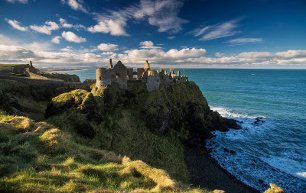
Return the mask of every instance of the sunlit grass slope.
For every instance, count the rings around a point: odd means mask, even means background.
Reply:
[[[137,192],[203,192],[203,190],[193,189],[189,189],[172,179],[166,171],[152,167],[140,160],[133,161],[126,157],[122,157],[112,152],[92,147],[83,142],[82,139],[70,133],[45,122],[36,122],[26,117],[8,115],[4,112],[0,112],[0,192],[118,192],[122,191]]]

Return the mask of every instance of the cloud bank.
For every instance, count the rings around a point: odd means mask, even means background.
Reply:
[[[119,59],[129,65],[142,65],[144,60],[149,59],[153,65],[160,66],[170,65],[174,67],[259,67],[263,67],[275,66],[279,67],[290,66],[297,66],[306,67],[306,50],[290,50],[279,52],[242,52],[237,54],[227,55],[220,53],[213,57],[207,56],[207,50],[203,48],[189,48],[164,50],[160,48],[151,48],[129,49],[116,53],[111,51],[118,48],[116,47],[120,45],[103,43],[98,46],[99,49],[94,48],[80,49],[74,49],[70,47],[55,51],[51,43],[45,42],[34,42],[30,44],[22,41],[15,41],[5,36],[0,34],[0,63],[23,63],[31,60],[42,66],[46,66],[67,65],[67,66],[84,64],[90,66],[100,66],[110,58]],[[75,36],[70,34],[68,31],[63,36],[72,41],[75,41]],[[84,40],[80,39],[76,42]]]

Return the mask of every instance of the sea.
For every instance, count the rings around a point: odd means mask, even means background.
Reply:
[[[237,130],[231,129],[227,132],[223,132],[215,131],[212,139],[206,141],[206,148],[210,150],[210,154],[219,164],[222,167],[242,182],[262,192],[268,188],[270,183],[274,183],[281,187],[288,193],[301,193],[306,192],[306,70],[261,69],[181,69],[182,74],[188,75],[189,79],[197,84],[206,98],[212,110],[218,111],[222,116],[238,120],[243,129]],[[85,69],[87,70],[65,71],[66,73],[77,74],[82,80],[95,78],[95,69]]]

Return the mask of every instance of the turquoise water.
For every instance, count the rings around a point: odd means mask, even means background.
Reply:
[[[261,191],[267,188],[269,183],[276,183],[288,192],[303,192],[306,188],[306,70],[255,70],[245,69],[241,70],[237,69],[182,69],[182,73],[188,75],[189,79],[195,81],[207,99],[212,109],[217,110],[221,115],[239,120],[242,126],[242,130],[231,130],[225,133],[219,132],[215,132],[215,137],[206,143],[206,147],[212,150],[211,155],[216,159],[219,164],[243,182]],[[95,77],[95,69],[91,69],[80,71],[69,71],[80,76],[81,80],[92,79]],[[254,125],[255,117],[262,117],[264,122]]]

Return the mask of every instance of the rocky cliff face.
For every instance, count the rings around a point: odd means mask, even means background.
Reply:
[[[171,129],[187,134],[194,132],[204,137],[210,137],[210,132],[216,130],[227,131],[228,128],[240,128],[236,121],[221,117],[218,113],[211,110],[210,109],[204,96],[196,84],[192,82],[175,83],[162,87],[158,91],[147,92],[143,83],[133,83],[129,86],[130,90],[121,90],[115,83],[101,90],[94,90],[90,92],[83,90],[77,90],[67,93],[62,94],[52,99],[47,108],[45,114],[46,118],[68,110],[73,109],[79,113],[84,114],[89,121],[95,120],[97,122],[102,122],[108,113],[117,109],[126,110],[131,110],[136,117],[142,120],[151,131],[156,134],[164,134]]]
[[[47,108],[44,116],[52,123],[82,136],[89,138],[91,142],[101,148],[111,150],[122,155],[126,155],[133,158],[142,160],[153,165],[167,170],[173,176],[177,179],[186,182],[188,181],[188,173],[184,158],[184,147],[183,143],[193,146],[201,146],[205,138],[210,137],[210,131],[217,129],[224,131],[229,127],[239,128],[235,121],[222,118],[218,113],[211,111],[204,96],[195,83],[191,82],[170,84],[152,92],[148,92],[144,83],[137,82],[129,84],[128,90],[122,90],[117,83],[98,90],[94,89],[90,92],[83,90],[75,90],[68,93],[64,93],[52,99]]]

